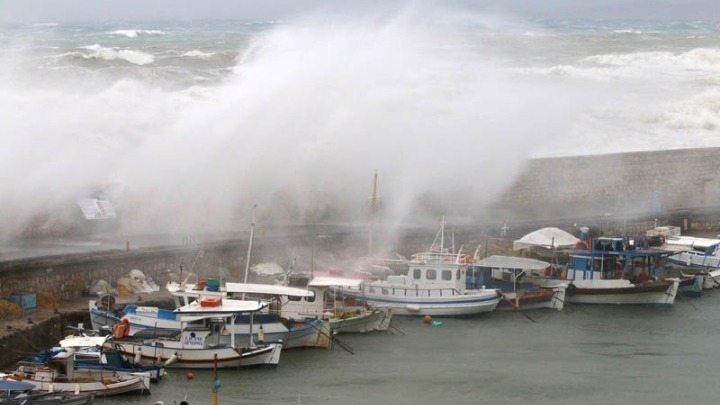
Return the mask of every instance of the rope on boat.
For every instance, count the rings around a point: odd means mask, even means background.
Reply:
[[[498,295],[499,295],[512,306],[512,308],[519,312],[520,313],[528,319],[533,322],[537,321],[528,315],[523,311],[509,298],[501,291],[497,290]]]
[[[340,347],[344,350],[353,355],[355,354],[351,347],[346,344],[338,339],[334,334],[329,335],[313,324],[309,323],[313,328],[317,330],[320,334],[328,338],[333,346],[336,341]]]

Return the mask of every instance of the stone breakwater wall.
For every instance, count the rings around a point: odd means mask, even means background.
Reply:
[[[163,282],[168,269],[177,271],[181,265],[188,268],[198,254],[198,247],[188,248],[158,248],[116,252],[101,252],[86,254],[72,254],[61,256],[18,260],[0,263],[0,297],[6,298],[13,294],[49,292],[60,302],[75,299],[88,294],[89,287],[98,280],[104,280],[113,285],[120,277],[127,276],[131,269],[140,269],[147,277],[151,277],[157,282]],[[211,253],[197,261],[198,267],[195,271],[200,273],[224,266],[232,268],[237,260],[225,251],[232,246],[219,246],[211,248]]]
[[[720,204],[720,148],[701,148],[676,150],[534,159],[529,161],[526,168],[498,202],[497,208],[516,219],[561,218],[582,215],[609,215],[617,217],[623,215],[651,215],[656,213],[703,208],[717,209]]]
[[[214,243],[172,247],[157,247],[118,251],[102,251],[91,253],[33,258],[0,262],[0,298],[7,298],[14,294],[50,292],[61,305],[63,301],[74,300],[89,294],[89,287],[98,280],[104,280],[112,285],[116,284],[118,278],[127,276],[132,269],[140,269],[146,277],[151,277],[162,289],[167,281],[190,277],[189,281],[194,283],[197,278],[220,278],[238,281],[244,279],[248,240],[228,240]],[[346,251],[349,255],[362,256],[362,249],[366,247],[365,236],[360,233],[335,230],[328,237],[319,238],[312,231],[305,235],[289,237],[271,237],[254,240],[250,265],[266,262],[275,262],[286,268],[296,259],[295,272],[309,271],[313,261],[317,267],[324,266],[332,260],[332,252]],[[253,274],[249,274],[249,280],[253,280]]]
[[[89,322],[89,316],[87,311],[66,313],[56,315],[49,319],[42,322],[24,325],[21,327],[9,327],[7,332],[0,339],[0,366],[3,372],[12,370],[15,363],[26,358],[28,353],[39,353],[57,344],[62,338],[68,334],[65,327],[69,325],[76,325],[83,322]]]

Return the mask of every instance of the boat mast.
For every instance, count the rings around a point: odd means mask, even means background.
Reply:
[[[442,216],[441,219],[441,224],[437,234],[431,246],[430,251],[433,251],[433,247],[434,249],[435,247],[439,237],[440,239],[439,252],[442,253],[444,252],[444,233],[445,223],[444,216]]]
[[[374,175],[374,179],[371,192],[370,199],[369,224],[368,251],[368,257],[372,257],[373,253],[373,240],[377,206],[377,191],[378,171],[376,170]]]
[[[244,283],[247,284],[248,278],[251,251],[253,242],[255,222],[255,213],[257,204],[253,204],[253,212],[251,224],[250,236],[248,249],[246,261],[246,265],[244,277]],[[241,299],[244,300],[245,298],[245,293],[243,293]]]

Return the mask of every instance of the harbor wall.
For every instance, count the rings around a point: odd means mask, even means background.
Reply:
[[[534,159],[529,161],[521,174],[508,189],[495,206],[496,211],[502,211],[506,217],[522,220],[546,218],[555,219],[583,216],[609,216],[615,218],[665,214],[679,211],[718,210],[720,203],[720,148],[690,149]]]
[[[115,287],[120,277],[126,277],[132,269],[141,270],[146,277],[151,277],[161,288],[169,280],[181,281],[187,277],[192,284],[199,278],[219,278],[239,281],[244,279],[249,240],[240,239],[209,243],[199,243],[174,247],[152,247],[114,251],[101,251],[83,254],[72,254],[5,261],[0,261],[0,298],[26,293],[50,292],[58,302],[68,301],[89,295],[89,289],[97,280],[103,280]],[[295,272],[311,271],[310,265],[324,265],[333,260],[329,252],[341,253],[341,249],[351,255],[361,256],[366,245],[366,234],[335,230],[319,239],[312,229],[306,236],[256,238],[253,245],[250,265],[274,261],[286,269],[296,260]],[[247,278],[252,281],[254,277],[252,273]]]
[[[464,253],[477,248],[487,236],[513,238],[541,226],[556,226],[570,228],[585,217],[611,230],[648,229],[656,218],[660,225],[680,225],[685,233],[695,231],[720,232],[720,148],[706,148],[603,155],[548,158],[531,160],[525,169],[494,207],[503,213],[495,215],[496,219],[511,220],[510,230],[503,234],[480,223],[453,228],[459,245],[464,244]],[[241,238],[204,244],[201,238],[190,238],[191,242],[168,247],[150,247],[142,249],[129,249],[134,244],[128,240],[128,249],[103,252],[0,261],[0,298],[7,298],[14,293],[49,291],[60,302],[87,295],[89,286],[99,279],[114,284],[131,270],[138,269],[162,286],[172,273],[184,277],[190,272],[202,277],[220,277],[242,280],[245,270],[248,239]],[[257,232],[252,255],[252,263],[275,262],[285,268],[295,265],[294,272],[312,271],[312,267],[327,268],[336,265],[337,256],[359,257],[367,254],[367,229],[345,227],[317,226],[273,233]],[[403,256],[425,249],[432,240],[434,230],[410,229],[390,240],[381,241],[382,232],[379,228],[376,246],[394,246]]]

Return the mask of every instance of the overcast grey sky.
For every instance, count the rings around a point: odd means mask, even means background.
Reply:
[[[373,0],[158,0],[0,0],[0,24],[46,21],[87,22],[94,21],[143,21],[205,19],[282,19],[320,8],[341,8],[353,12],[364,8],[387,7],[388,2],[397,6],[398,2]],[[720,1],[714,0],[499,0],[421,0],[422,2],[442,4],[451,7],[461,7],[479,11],[488,11],[512,14],[524,18],[573,18],[592,19],[697,20],[720,20]]]

